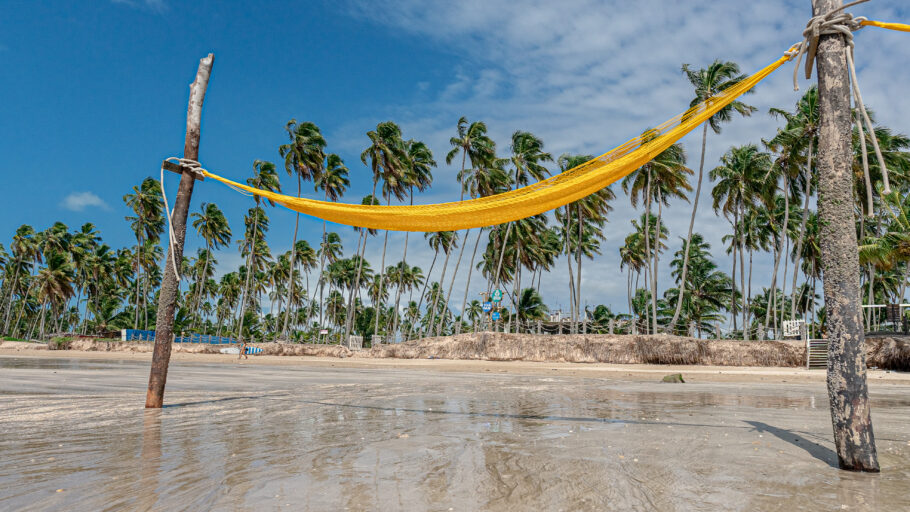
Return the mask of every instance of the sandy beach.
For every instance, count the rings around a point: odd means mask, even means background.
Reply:
[[[850,474],[836,469],[823,372],[794,369],[665,367],[472,361],[254,357],[239,363],[231,356],[176,353],[171,367],[164,410],[143,410],[150,354],[6,350],[0,356],[0,473],[0,509],[11,510],[221,510],[719,510],[899,510],[910,506],[905,484],[910,478],[910,387],[905,374],[870,373],[871,396],[882,474]],[[660,384],[660,376],[677,370],[684,374],[687,384]]]
[[[721,382],[742,383],[757,382],[780,383],[825,383],[825,372],[820,370],[807,370],[802,368],[627,364],[580,363],[430,359],[406,359],[345,357],[277,356],[259,355],[238,361],[235,355],[183,352],[173,352],[171,360],[178,363],[283,366],[303,366],[317,368],[392,369],[439,372],[496,373],[519,375],[555,375],[571,377],[605,378],[638,381],[658,381],[667,374],[682,373],[687,382]],[[109,360],[151,362],[151,352],[108,352],[75,350],[57,351],[37,350],[34,344],[6,342],[0,348],[0,357],[24,357]],[[879,370],[868,370],[868,378],[871,384],[887,384],[910,385],[910,373]]]

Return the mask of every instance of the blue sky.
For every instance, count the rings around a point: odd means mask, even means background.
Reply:
[[[204,109],[200,158],[207,168],[242,181],[249,175],[254,158],[279,162],[278,145],[285,142],[284,124],[292,118],[317,122],[328,140],[328,150],[340,154],[351,169],[352,188],[344,197],[353,203],[369,192],[370,174],[358,159],[367,142],[365,132],[386,119],[400,123],[406,137],[427,141],[440,164],[433,189],[418,202],[456,199],[455,169],[443,162],[458,117],[486,121],[504,153],[512,131],[523,128],[541,136],[554,156],[566,152],[601,153],[685,109],[693,93],[678,68],[684,62],[703,67],[715,58],[738,61],[747,73],[773,60],[799,37],[809,13],[809,1],[772,0],[747,6],[724,0],[700,2],[552,2],[462,1],[225,2],[157,0],[61,2],[4,1],[0,20],[0,146],[0,167],[8,194],[0,206],[0,243],[6,245],[17,225],[28,222],[40,230],[60,219],[72,228],[89,221],[97,225],[109,245],[133,244],[122,196],[147,176],[157,176],[160,160],[182,152],[188,88],[200,57],[213,51],[216,60]],[[857,35],[857,59],[864,96],[884,124],[908,134],[910,38],[897,33],[868,28]],[[709,138],[707,170],[730,145],[756,142],[772,135],[776,124],[766,113],[770,106],[791,108],[798,97],[790,84],[792,68],[787,65],[747,98],[760,111],[750,119],[737,119],[720,135]],[[629,219],[636,215],[620,192],[602,250],[604,255],[586,266],[585,301],[624,307],[626,294],[616,249],[629,231]],[[212,181],[196,187],[192,210],[205,200],[222,206],[237,234],[250,200]],[[702,201],[697,227],[715,247],[717,259],[728,268],[718,242],[728,226]],[[270,242],[277,253],[289,248],[294,216],[284,209],[271,210]],[[855,8],[855,14],[892,21],[910,21],[910,12],[896,1],[881,0]],[[685,232],[690,205],[680,202],[666,212],[673,242]],[[427,269],[432,255],[420,236],[410,238],[409,262]],[[543,290],[553,306],[565,302],[563,276],[546,277]],[[303,218],[302,234],[315,243],[322,223]],[[219,255],[221,272],[240,263],[234,249]],[[697,166],[697,139],[684,139],[692,167]],[[350,249],[357,241],[350,228],[336,226]],[[390,251],[398,255],[404,234],[394,234]],[[188,236],[188,255],[199,245],[194,233]],[[177,179],[169,177],[168,192],[175,194]],[[378,260],[379,240],[368,251]]]

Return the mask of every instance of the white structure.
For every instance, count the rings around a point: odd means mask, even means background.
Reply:
[[[787,320],[783,322],[783,337],[802,337],[803,328],[805,324],[804,320]]]

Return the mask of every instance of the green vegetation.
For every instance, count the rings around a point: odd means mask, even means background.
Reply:
[[[366,258],[368,242],[380,233],[359,228],[356,247],[343,247],[341,236],[324,225],[318,239],[300,240],[296,222],[288,252],[273,253],[269,229],[272,203],[257,196],[245,216],[242,232],[235,235],[221,208],[210,202],[191,213],[189,238],[197,235],[202,247],[179,262],[183,278],[176,319],[177,332],[243,336],[256,340],[338,341],[347,333],[415,338],[491,328],[532,331],[554,311],[539,287],[543,273],[565,272],[569,332],[672,332],[702,337],[721,336],[750,339],[778,330],[786,319],[807,318],[814,332],[824,329],[825,311],[818,303],[818,282],[821,278],[818,215],[813,209],[816,181],[814,161],[818,127],[818,91],[813,87],[800,98],[793,111],[776,108],[769,112],[783,124],[770,138],[730,147],[716,163],[707,165],[713,211],[730,224],[721,246],[712,248],[697,230],[672,234],[667,229],[664,208],[681,200],[692,204],[692,228],[703,183],[708,128],[717,133],[736,116],[751,116],[756,109],[737,101],[704,124],[697,174],[681,144],[673,145],[620,182],[621,192],[641,214],[627,228],[613,224],[611,236],[624,240],[615,263],[626,276],[627,300],[623,311],[603,305],[585,306],[583,263],[598,258],[616,258],[601,251],[610,212],[616,207],[616,190],[606,189],[549,213],[473,231],[426,233],[423,240],[435,254],[427,270],[408,264],[409,233],[401,247],[389,247],[388,233],[383,233],[382,250]],[[154,329],[157,293],[162,277],[164,214],[159,184],[147,177],[123,197],[136,244],[116,249],[106,245],[91,222],[73,231],[60,221],[40,232],[29,225],[19,226],[6,248],[0,244],[0,330],[8,340],[41,338],[64,344],[54,333],[98,334],[122,328]],[[861,169],[863,146],[854,132],[855,207],[865,302],[878,304],[904,301],[910,269],[910,139],[880,125],[875,131],[891,174],[892,194],[868,193]],[[488,136],[486,123],[459,118],[444,162],[455,167],[462,198],[491,196],[566,171],[592,158],[588,155],[551,155],[540,138],[524,130],[515,131],[505,152]],[[364,204],[412,203],[432,186],[437,161],[426,143],[405,137],[397,124],[387,121],[368,132],[361,160],[371,171],[372,191],[360,201]],[[289,141],[276,149],[288,176],[296,180],[298,197],[310,185],[328,201],[340,201],[349,187],[351,171],[339,156],[327,151],[328,144],[315,123],[292,120],[284,127]],[[682,68],[695,92],[693,104],[706,99],[743,79],[735,63],[716,61],[706,69]],[[278,167],[270,161],[255,160],[248,184],[265,190],[282,191]],[[502,319],[492,325],[475,294],[503,289]],[[243,265],[216,278],[219,253],[230,250],[234,241]],[[770,255],[773,272],[752,273],[755,258]],[[874,183],[882,176],[876,158],[867,154]],[[730,257],[729,275],[718,268],[722,257]],[[455,290],[455,276],[466,277],[465,290]],[[670,257],[669,276],[656,271]],[[556,268],[562,256],[566,268]],[[871,206],[872,216],[862,215]]]

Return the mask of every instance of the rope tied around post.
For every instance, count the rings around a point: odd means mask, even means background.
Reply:
[[[181,275],[176,261],[175,252],[175,234],[172,223],[172,216],[166,195],[164,183],[164,173],[166,165],[170,171],[172,166],[167,166],[168,163],[175,164],[179,167],[179,173],[187,172],[193,174],[194,179],[204,180],[204,174],[206,171],[199,162],[191,159],[175,157],[169,157],[162,162],[161,170],[160,185],[168,225],[169,239],[169,249],[170,259],[178,284],[181,280]]]
[[[874,215],[873,206],[872,188],[866,151],[864,124],[869,134],[882,175],[883,186],[882,194],[887,195],[891,192],[887,168],[870,118],[864,104],[857,77],[854,59],[854,48],[853,33],[872,23],[865,17],[855,17],[844,9],[870,1],[868,0],[856,0],[828,13],[810,18],[803,33],[804,40],[796,45],[787,55],[796,56],[793,80],[795,92],[799,90],[798,74],[803,55],[806,55],[805,70],[805,78],[810,79],[815,62],[816,53],[820,37],[824,35],[842,35],[847,46],[846,55],[854,99],[854,106],[857,112],[855,119],[860,141],[867,203],[867,213],[870,217]]]

